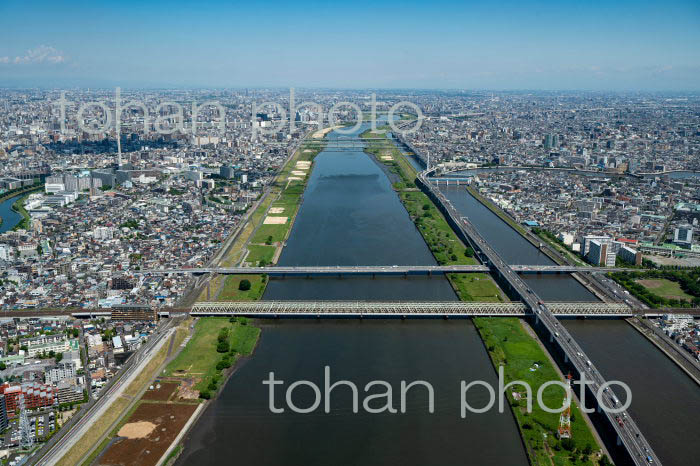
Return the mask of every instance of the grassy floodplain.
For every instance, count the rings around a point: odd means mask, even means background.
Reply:
[[[390,171],[398,176],[401,181],[397,181],[393,185],[409,215],[421,234],[439,265],[470,265],[478,263],[472,256],[473,252],[457,236],[430,198],[419,189],[415,182],[417,172],[402,153],[387,138],[387,142],[369,142],[365,151],[374,156],[380,162],[388,166]],[[498,302],[505,299],[499,288],[488,274],[482,273],[472,274],[447,274],[447,278],[462,301]],[[386,138],[386,127],[379,127],[377,131],[367,130],[360,135],[361,138]]]
[[[537,409],[535,400],[533,412],[529,414],[512,396],[508,396],[532,465],[562,466],[583,464],[600,465],[607,464],[607,459],[600,456],[600,448],[592,432],[575,403],[572,403],[572,441],[556,439],[560,416]],[[476,264],[475,260],[430,199],[415,184],[416,171],[396,147],[370,142],[366,151],[388,166],[391,172],[397,174],[401,179],[394,186],[411,217],[431,250],[437,262],[443,265],[464,264]],[[527,332],[517,318],[479,318],[473,320],[496,368],[503,365],[506,383],[516,380],[528,381],[535,394],[542,384],[551,380],[564,381],[535,338]],[[449,274],[449,278],[462,301],[486,301],[499,299],[500,293],[492,279],[486,274]],[[544,402],[552,408],[561,407],[563,400],[563,390],[552,387],[544,391]],[[380,127],[376,132],[366,131],[360,136],[366,139],[385,137]],[[522,228],[507,217],[505,220],[518,231],[523,233]]]
[[[473,320],[486,347],[495,368],[503,366],[506,384],[516,380],[526,381],[533,391],[533,411],[527,414],[525,399],[518,401],[513,398],[511,391],[517,391],[524,395],[524,389],[519,385],[507,390],[506,397],[513,411],[531,463],[535,465],[605,465],[607,461],[600,456],[600,447],[574,400],[571,405],[571,440],[557,439],[560,414],[546,412],[539,408],[536,399],[537,390],[544,382],[562,379],[543,349],[517,318],[495,317],[497,318],[474,318]],[[561,387],[551,386],[543,390],[543,401],[550,409],[561,408],[565,393]],[[578,387],[574,386],[574,392],[578,392]]]
[[[13,228],[14,231],[22,229],[28,229],[30,226],[30,222],[31,218],[29,214],[25,208],[25,204],[30,194],[26,194],[13,203],[12,209],[18,213],[22,216],[22,220]]]
[[[194,379],[195,383],[194,388],[200,391],[200,397],[208,399],[219,389],[228,369],[233,366],[239,357],[251,354],[258,340],[260,329],[249,324],[246,318],[231,318],[209,317],[197,319],[192,337],[181,351],[165,368],[158,376],[169,377],[168,381]],[[143,403],[168,403],[174,407],[181,405],[190,405],[194,402],[190,400],[157,401],[143,398],[137,401],[120,419],[116,426],[111,429],[109,434],[82,464],[87,465],[92,464],[99,454],[108,448],[112,440],[118,435],[119,429],[129,421]],[[178,327],[178,346],[184,339],[189,321]],[[162,359],[158,358],[150,364],[162,365],[166,356],[164,352]],[[154,375],[152,370],[149,378],[143,380],[148,383]],[[222,340],[226,341],[224,347],[220,346]],[[111,418],[111,426],[117,418]],[[161,351],[167,351],[167,344]],[[126,397],[125,402],[130,400]]]
[[[194,378],[198,380],[194,387],[201,392],[206,391],[210,393],[215,392],[220,387],[222,370],[232,366],[239,357],[251,354],[256,344],[260,333],[260,329],[248,324],[248,320],[244,318],[205,317],[197,320],[192,337],[182,351],[169,363],[164,371],[163,376],[173,377]],[[218,347],[220,334],[224,331],[226,335],[224,339],[228,342],[225,352]],[[228,361],[224,364],[219,364],[224,360]]]
[[[261,299],[266,287],[268,278],[265,274],[256,275],[250,274],[251,275],[227,275],[217,299],[221,301],[255,301]],[[250,290],[242,290],[239,288],[242,280],[248,280],[251,284]]]
[[[311,172],[311,166],[303,176],[291,173],[298,170],[297,162],[307,162],[312,163],[315,156],[323,150],[323,145],[316,144],[312,147],[307,147],[302,143],[299,148],[287,162],[276,177],[266,198],[256,208],[221,262],[221,266],[233,266],[243,260],[250,266],[264,266],[275,262],[289,234],[301,203],[304,191]],[[262,275],[249,275],[245,277],[220,276],[213,278],[210,283],[210,290],[214,290],[213,300],[232,301],[258,300],[262,297],[268,280]],[[264,224],[265,217],[270,216],[288,217],[282,224]],[[252,284],[251,290],[243,291],[238,289],[241,278],[247,278]],[[200,301],[207,300],[207,291],[205,288],[198,297]]]

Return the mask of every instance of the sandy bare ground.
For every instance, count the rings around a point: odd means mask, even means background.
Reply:
[[[305,176],[306,174],[306,172],[304,171],[298,170],[294,170],[290,173],[293,175],[298,176]]]
[[[325,135],[332,131],[336,129],[342,128],[341,124],[336,126],[331,127],[315,132],[312,136],[312,138],[319,139],[323,138]]]
[[[285,224],[287,221],[288,217],[284,216],[267,216],[264,221],[263,223],[266,224],[278,225]]]
[[[310,149],[306,149],[302,152],[307,153],[309,153],[313,151]]]
[[[381,159],[384,160],[393,160],[393,157],[391,156],[381,156]]]
[[[281,207],[272,207],[269,209],[269,213],[274,214],[279,214],[284,212],[285,208]]]
[[[128,423],[123,426],[119,431],[117,435],[120,437],[125,437],[129,439],[135,439],[144,438],[148,436],[157,426],[151,422],[145,421],[137,421],[139,422]]]
[[[671,257],[651,255],[644,255],[643,257],[661,265],[678,265],[686,267],[700,267],[700,258],[688,257],[678,258],[680,257]]]
[[[292,177],[288,177],[288,181],[299,181],[303,179],[299,177],[290,176]]]
[[[296,164],[297,169],[306,169],[310,168],[311,164],[311,162],[307,161],[297,161]]]

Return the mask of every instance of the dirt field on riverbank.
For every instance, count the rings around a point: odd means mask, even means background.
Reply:
[[[196,403],[186,404],[142,402],[130,417],[129,422],[120,429],[118,437],[98,460],[98,465],[111,466],[154,466],[166,451],[197,408]]]

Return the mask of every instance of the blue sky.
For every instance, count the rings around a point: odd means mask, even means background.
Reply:
[[[501,1],[492,6],[470,1],[395,2],[300,2],[291,5],[277,2],[171,1],[121,1],[102,6],[99,1],[30,1],[0,0],[0,86],[247,87],[437,88],[506,89],[700,90],[700,1],[672,1],[662,2],[638,1]]]

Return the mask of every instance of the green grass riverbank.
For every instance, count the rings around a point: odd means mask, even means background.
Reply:
[[[306,147],[303,143],[287,161],[276,177],[266,198],[256,208],[221,262],[221,266],[233,266],[242,261],[248,266],[259,267],[273,264],[279,256],[292,227],[300,206],[305,189],[313,167],[313,160],[323,149],[323,145],[316,144],[312,147]],[[209,284],[209,290],[205,289],[200,293],[199,300],[241,301],[252,301],[261,299],[268,282],[268,277],[262,274],[242,276],[232,275],[212,277]],[[245,279],[251,281],[251,288],[247,290],[239,288],[240,282]],[[265,222],[269,216],[271,221]]]
[[[473,257],[473,251],[461,241],[429,197],[418,188],[415,181],[417,173],[414,167],[395,145],[382,142],[368,141],[365,151],[375,157],[377,161],[387,166],[389,171],[397,176],[400,181],[393,182],[393,186],[413,222],[425,241],[438,264],[443,265],[470,265],[477,264],[477,260]],[[488,273],[480,273],[472,274],[447,274],[447,278],[461,301],[499,302],[507,299]],[[386,138],[386,127],[380,127],[377,131],[367,130],[359,136],[364,139],[373,139]]]
[[[558,439],[559,414],[548,413],[538,408],[535,400],[531,414],[526,412],[523,401],[517,401],[509,394],[508,399],[531,463],[538,466],[601,465],[608,464],[608,458],[602,454],[601,449],[591,429],[576,404],[572,402],[571,439]],[[443,265],[476,263],[469,250],[460,240],[428,196],[418,189],[415,183],[416,171],[398,148],[369,142],[367,152],[389,167],[389,171],[397,175],[400,180],[393,184],[411,218],[427,243],[437,262]],[[506,383],[521,380],[528,382],[535,394],[541,385],[551,380],[565,381],[534,335],[529,333],[518,318],[476,318],[474,322],[496,370],[503,365]],[[462,301],[487,301],[484,296],[499,296],[499,291],[490,276],[481,273],[487,280],[480,279],[472,275],[450,274],[449,278]],[[544,391],[543,398],[548,407],[557,408],[562,406],[563,392],[562,388],[550,387]],[[527,232],[499,209],[495,209],[480,196],[476,197],[517,231],[527,237]],[[377,132],[366,131],[360,136],[366,139],[386,137],[380,128]]]
[[[24,204],[29,195],[35,192],[43,189],[44,185],[43,183],[36,183],[31,186],[16,189],[8,191],[0,195],[0,202],[3,202],[13,197],[24,194],[23,196],[15,201],[11,207],[16,212],[22,215],[22,220],[11,230],[15,231],[21,229],[26,229],[29,227],[30,217],[24,206]],[[0,217],[0,224],[1,226],[4,220]]]
[[[560,414],[546,412],[539,407],[536,395],[542,384],[551,381],[563,381],[562,377],[534,336],[520,319],[504,317],[494,318],[474,318],[473,321],[482,339],[497,372],[499,368],[503,367],[505,383],[524,381],[531,387],[533,400],[531,413],[526,408],[525,390],[520,384],[508,389],[505,396],[509,403],[513,412],[531,464],[541,466],[608,465],[608,458],[603,456],[598,442],[575,401],[571,402],[571,439],[558,438]],[[545,405],[551,409],[561,408],[564,398],[564,391],[562,387],[551,386],[544,389],[542,398]],[[512,393],[522,394],[522,400],[517,400]]]

